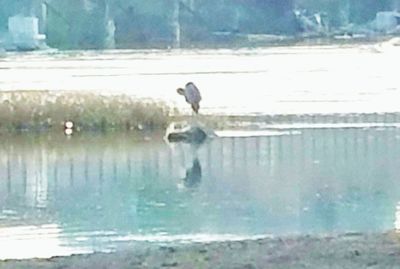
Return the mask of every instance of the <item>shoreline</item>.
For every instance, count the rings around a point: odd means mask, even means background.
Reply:
[[[377,32],[353,31],[350,29],[338,29],[335,31],[322,33],[312,32],[290,35],[268,34],[230,34],[226,35],[222,34],[218,37],[218,35],[214,36],[215,40],[210,40],[206,42],[194,42],[183,44],[178,48],[174,48],[169,44],[143,44],[139,43],[128,46],[118,46],[113,49],[86,49],[82,48],[76,49],[61,49],[49,47],[45,47],[40,49],[25,50],[11,49],[3,48],[3,52],[0,46],[0,56],[9,53],[45,53],[47,52],[52,53],[80,51],[113,51],[118,50],[123,51],[127,50],[136,51],[170,51],[175,49],[180,50],[208,50],[221,49],[234,50],[250,48],[264,48],[285,47],[308,46],[335,45],[343,45],[370,44],[384,42],[399,36],[399,32],[385,33]]]
[[[146,132],[163,131],[172,122],[187,121],[191,116],[185,112],[173,106],[161,101],[138,98],[126,95],[120,95],[104,96],[93,93],[60,92],[46,91],[13,91],[9,92],[0,92],[0,134],[27,133],[48,133],[62,131],[65,121],[72,121],[76,132],[95,132],[102,133],[110,131],[129,132]],[[247,130],[321,128],[356,128],[379,127],[399,127],[400,117],[400,111],[377,112],[321,113],[261,114],[242,114],[232,115],[217,113],[206,113],[197,116],[198,120],[210,128],[224,130],[222,129]]]
[[[394,268],[400,264],[400,236],[393,231],[388,232],[370,234],[352,233],[333,235],[297,236],[277,237],[249,240],[230,241],[203,243],[157,245],[148,243],[135,244],[112,253],[100,253],[76,255],[44,259],[10,260],[0,261],[0,269],[71,268]]]

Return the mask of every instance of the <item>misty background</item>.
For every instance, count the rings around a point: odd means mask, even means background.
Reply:
[[[52,48],[65,49],[144,48],[153,47],[157,48],[207,46],[214,44],[239,44],[258,35],[269,35],[291,37],[304,37],[308,32],[318,36],[328,36],[336,34],[355,34],[359,33],[369,36],[378,32],[373,23],[378,13],[384,11],[398,11],[400,6],[400,0],[238,0],[84,0],[0,0],[0,44],[6,42],[10,16],[28,16],[38,18],[39,32],[45,36],[46,44]],[[399,19],[397,15],[393,18]]]

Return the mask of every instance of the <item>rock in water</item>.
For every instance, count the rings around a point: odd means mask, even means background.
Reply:
[[[189,129],[180,131],[174,131],[166,135],[169,142],[181,142],[198,145],[204,143],[204,142],[207,138],[208,137],[205,131],[201,128],[197,126],[191,127]]]

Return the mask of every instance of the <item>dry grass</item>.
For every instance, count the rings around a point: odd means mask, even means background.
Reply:
[[[63,128],[64,122],[70,120],[74,122],[77,129],[82,130],[89,130],[100,131],[110,129],[132,130],[133,129],[149,129],[164,128],[168,123],[168,118],[172,111],[165,103],[146,100],[139,100],[129,96],[124,95],[112,96],[106,96],[90,93],[77,93],[65,92],[59,93],[43,91],[15,91],[13,92],[4,92],[0,93],[0,131],[4,132],[25,131],[39,131]]]
[[[9,92],[0,92],[0,133],[9,133],[27,131],[62,131],[65,121],[73,121],[78,131],[139,130],[163,130],[171,121],[199,121],[210,128],[216,129],[233,128],[242,128],[254,125],[256,129],[258,124],[297,123],[368,123],[372,122],[379,123],[396,123],[400,121],[400,113],[345,114],[335,114],[323,115],[315,114],[293,115],[260,115],[256,116],[246,115],[241,116],[227,115],[198,115],[194,120],[190,115],[185,115],[169,106],[165,103],[152,100],[137,99],[131,96],[123,95],[103,95],[92,93],[33,91],[11,91]]]

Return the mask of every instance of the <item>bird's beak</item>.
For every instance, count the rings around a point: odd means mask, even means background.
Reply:
[[[182,88],[178,88],[177,91],[178,94],[183,95],[184,94],[184,90]]]

